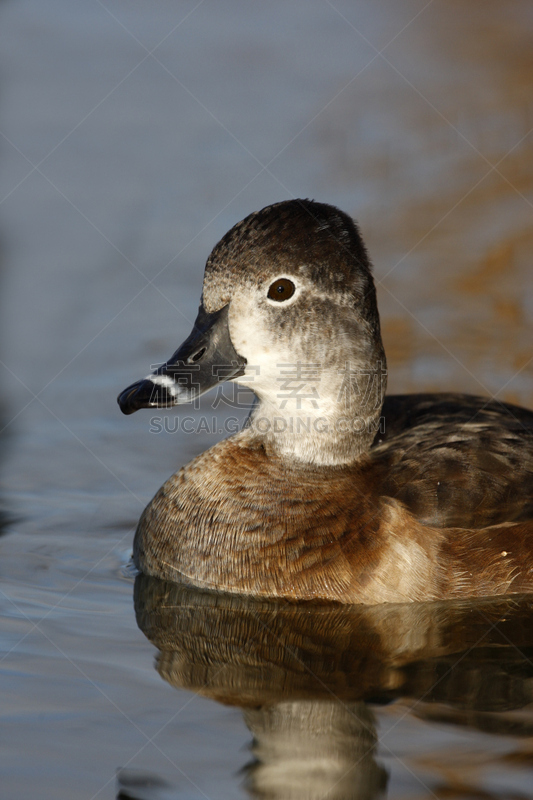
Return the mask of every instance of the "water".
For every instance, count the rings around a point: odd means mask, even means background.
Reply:
[[[533,192],[532,11],[528,0],[475,2],[291,3],[168,3],[5,0],[0,6],[0,98],[2,146],[0,229],[2,320],[2,505],[9,519],[1,544],[2,798],[81,798],[146,797],[286,797],[311,796],[374,797],[532,797],[531,706],[533,627],[528,599],[507,606],[360,610],[284,609],[217,604],[202,595],[169,597],[179,615],[160,612],[161,587],[136,591],[138,629],[133,604],[133,581],[124,571],[141,509],[170,473],[224,434],[151,431],[150,412],[124,419],[116,407],[115,394],[168,356],[189,332],[198,305],[203,265],[213,244],[236,220],[270,202],[298,195],[335,203],[358,218],[374,261],[389,369],[389,391],[462,390],[533,406],[531,257]],[[193,416],[225,421],[237,412],[207,396]],[[268,620],[263,638],[249,621]]]

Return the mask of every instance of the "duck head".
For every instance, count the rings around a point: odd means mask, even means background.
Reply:
[[[370,447],[377,430],[386,382],[386,361],[381,339],[374,284],[369,259],[356,225],[350,217],[332,206],[305,200],[292,200],[271,205],[239,222],[217,243],[206,264],[201,307],[191,335],[166,363],[153,374],[125,389],[117,398],[122,411],[127,414],[144,407],[167,407],[190,401],[223,380],[232,380],[251,388],[259,399],[250,417],[249,427],[279,454],[314,463],[329,464],[348,463]]]

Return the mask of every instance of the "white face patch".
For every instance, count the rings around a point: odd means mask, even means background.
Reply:
[[[150,381],[154,384],[163,387],[168,390],[172,397],[177,397],[178,393],[178,388],[176,384],[173,379],[166,375],[155,375],[151,374],[151,375],[146,376],[146,380]]]
[[[337,388],[335,369],[331,375],[330,365],[324,361],[323,348],[305,322],[288,336],[280,335],[277,317],[285,314],[285,309],[302,290],[301,284],[294,296],[283,302],[270,301],[265,295],[272,281],[258,289],[250,289],[236,293],[231,302],[229,317],[230,336],[235,349],[247,361],[244,374],[235,379],[238,384],[245,385],[254,391],[262,401],[285,416],[289,415],[315,418],[330,413],[335,401]],[[271,315],[269,306],[275,307],[277,315]]]

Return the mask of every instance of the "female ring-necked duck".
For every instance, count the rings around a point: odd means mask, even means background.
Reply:
[[[493,595],[533,591],[533,412],[485,398],[453,394],[390,396],[383,401],[386,367],[370,262],[356,225],[346,214],[331,206],[302,199],[277,203],[247,217],[224,236],[207,259],[200,310],[192,334],[161,369],[123,391],[118,400],[124,414],[146,407],[167,407],[189,401],[224,379],[251,386],[258,399],[243,430],[195,458],[165,483],[142,514],[135,537],[134,558],[140,571],[162,578],[242,594],[300,599],[314,598],[366,604]]]

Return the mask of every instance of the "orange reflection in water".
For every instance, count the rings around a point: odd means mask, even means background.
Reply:
[[[531,4],[524,0],[505,3],[450,0],[431,4],[356,82],[349,101],[334,103],[324,127],[325,142],[337,136],[340,146],[332,148],[331,169],[340,185],[364,181],[368,207],[349,209],[357,214],[376,266],[384,339],[389,361],[390,391],[457,390],[496,397],[528,406],[533,406],[533,273],[533,25]]]

